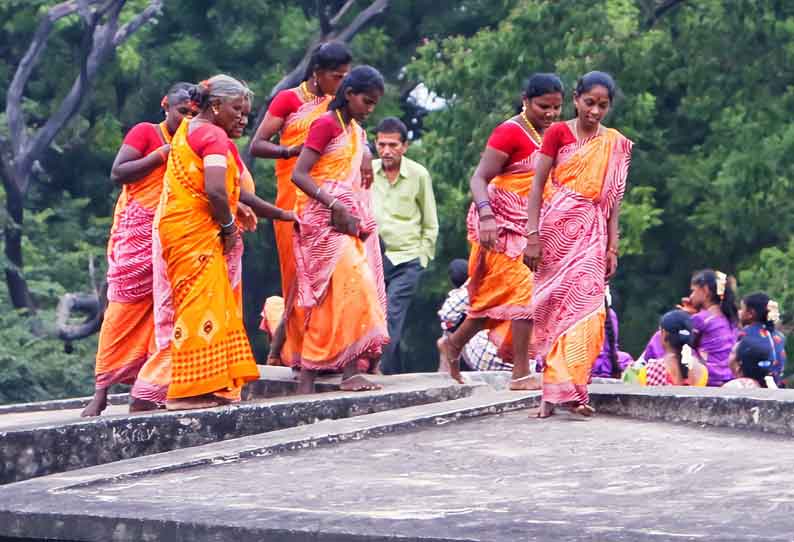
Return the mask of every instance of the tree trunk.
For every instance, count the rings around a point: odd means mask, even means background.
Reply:
[[[5,245],[4,250],[6,258],[5,274],[9,295],[13,306],[17,309],[26,309],[31,313],[35,313],[35,307],[26,281],[22,273],[23,267],[22,240],[24,212],[23,197],[17,187],[23,184],[14,179],[6,179],[4,183],[6,194],[6,207],[8,214],[8,221],[4,228],[4,237]]]

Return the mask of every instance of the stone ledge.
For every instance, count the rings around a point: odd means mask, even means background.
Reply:
[[[386,390],[360,393],[341,392],[251,403],[195,411],[147,413],[86,419],[71,423],[8,430],[0,433],[3,445],[0,449],[0,483],[8,483],[34,477],[193,446],[267,432],[326,419],[337,419],[410,406],[462,398],[471,395],[474,388],[484,386],[481,382],[460,386],[448,378],[405,378],[395,377]]]
[[[794,436],[794,390],[773,390],[765,389],[733,390],[717,388],[660,387],[654,388],[620,385],[591,385],[591,399],[598,412],[646,420],[691,423],[711,426]]]

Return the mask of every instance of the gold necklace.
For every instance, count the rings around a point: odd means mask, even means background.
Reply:
[[[344,122],[343,118],[339,109],[336,109],[336,114],[341,126],[342,127],[345,134],[347,134],[347,127],[345,123]]]
[[[308,86],[307,81],[305,81],[301,83],[300,88],[303,93],[305,98],[307,101],[318,98],[319,96],[309,90]]]
[[[526,115],[525,109],[523,109],[521,113],[522,118],[528,127],[530,131],[530,136],[539,148],[542,144],[542,138],[535,128]]]

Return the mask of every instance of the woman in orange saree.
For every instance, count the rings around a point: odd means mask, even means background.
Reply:
[[[524,235],[527,220],[526,209],[543,133],[560,115],[563,97],[562,81],[554,74],[533,74],[523,95],[523,111],[498,126],[490,137],[480,162],[470,182],[473,198],[467,219],[468,237],[472,247],[469,260],[469,281],[468,286],[470,305],[466,318],[457,331],[437,341],[442,364],[447,363],[452,377],[461,382],[459,358],[467,342],[485,327],[491,330],[489,336],[500,349],[500,356],[513,362],[511,390],[539,389],[539,379],[530,374],[529,363],[531,326],[532,274],[522,260],[526,239]],[[498,325],[510,320],[510,327]]]
[[[534,341],[540,361],[544,364],[543,381],[543,399],[537,416],[546,417],[553,413],[554,405],[564,404],[581,416],[592,416],[595,410],[589,405],[588,385],[592,366],[601,351],[604,339],[605,306],[603,302],[606,284],[617,270],[619,206],[625,190],[633,143],[615,130],[602,126],[601,122],[610,109],[615,92],[615,83],[607,73],[589,72],[577,81],[574,98],[577,115],[574,120],[553,125],[545,135],[529,201],[525,261],[535,273],[535,290],[533,295]],[[553,166],[551,183],[546,181]]]
[[[168,276],[158,229],[154,245],[154,310],[155,334],[157,350],[142,367],[131,393],[134,399],[159,406],[165,405],[171,378],[171,346],[174,329],[174,301],[173,292]],[[236,147],[230,140],[241,137],[248,122],[251,107],[250,100],[244,103],[238,122],[228,132],[229,139],[228,146],[239,172],[240,198],[237,204],[236,221],[239,228],[244,231],[251,231],[257,227],[257,217],[294,221],[294,212],[282,210],[256,196],[253,178],[241,159]],[[238,243],[233,250],[225,254],[228,279],[231,285],[235,302],[238,306],[242,306],[242,265],[243,243]],[[239,399],[240,388],[236,387],[234,393],[228,394],[226,398],[235,400]]]
[[[173,315],[173,331],[170,336],[170,377],[166,406],[172,410],[216,406],[239,398],[241,386],[247,381],[257,379],[259,375],[242,321],[242,309],[234,292],[232,282],[235,271],[227,263],[236,261],[241,242],[234,216],[240,193],[240,169],[231,149],[229,136],[233,134],[250,99],[250,91],[243,83],[224,75],[218,75],[198,85],[194,96],[201,112],[189,122],[183,122],[174,136],[162,194],[155,221],[154,231],[171,296]]]
[[[111,180],[123,187],[115,208],[114,218],[107,249],[108,263],[108,302],[100,332],[95,371],[96,377],[95,396],[82,412],[83,417],[98,416],[106,407],[109,387],[117,383],[132,384],[153,348],[152,245],[152,223],[161,192],[172,136],[186,115],[192,115],[195,108],[190,99],[189,90],[193,85],[177,82],[160,102],[166,118],[159,124],[141,123],[134,126],[126,136],[116,157],[111,172]]]
[[[350,71],[351,54],[346,45],[340,42],[328,42],[317,47],[312,55],[303,80],[298,87],[280,91],[273,99],[264,118],[252,140],[251,153],[255,157],[276,159],[275,168],[277,183],[276,206],[285,210],[293,211],[296,201],[296,188],[292,181],[292,172],[312,122],[328,110],[328,105],[345,76]],[[290,297],[290,291],[295,283],[295,265],[293,251],[293,226],[287,223],[275,223],[274,229],[281,275],[282,297],[287,301]],[[281,364],[283,360],[291,359],[300,348],[301,329],[293,325],[286,333],[286,342],[282,349],[272,348],[268,358],[270,364]],[[279,137],[279,145],[270,141],[277,133]],[[282,325],[281,334],[285,333]]]
[[[360,367],[376,362],[388,340],[385,315],[385,293],[377,273],[377,262],[380,258],[375,221],[361,187],[361,167],[366,141],[366,134],[359,125],[373,110],[383,93],[383,79],[376,69],[361,65],[350,72],[341,85],[327,113],[313,123],[293,173],[293,180],[298,188],[296,206],[298,225],[294,238],[297,284],[294,303],[287,305],[287,321],[296,317],[290,313],[297,306],[302,312],[303,339],[300,350],[287,362],[301,369],[299,389],[302,393],[314,392],[314,378],[318,370],[343,370],[342,389],[356,391],[380,388],[359,373]]]

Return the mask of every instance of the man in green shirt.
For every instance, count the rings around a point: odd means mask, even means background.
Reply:
[[[406,372],[399,355],[399,345],[406,316],[424,269],[433,258],[439,228],[434,197],[430,175],[424,167],[403,156],[408,147],[406,125],[397,118],[389,117],[382,120],[376,129],[376,146],[380,159],[373,161],[374,180],[372,189],[376,220],[384,249],[384,273],[388,302],[388,330],[391,343],[385,347],[380,367],[384,374],[395,374]]]

